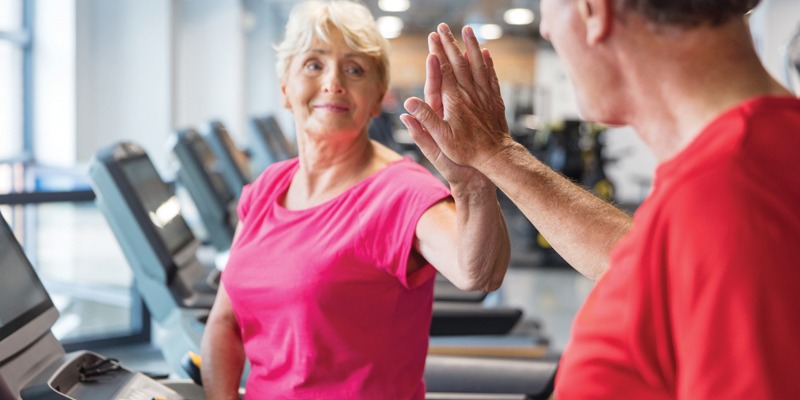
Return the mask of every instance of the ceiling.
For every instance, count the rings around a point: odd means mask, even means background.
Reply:
[[[503,35],[538,38],[538,22],[539,0],[410,0],[410,6],[408,10],[403,12],[384,12],[378,6],[378,0],[359,0],[370,9],[376,18],[386,15],[399,16],[404,22],[403,34],[425,34],[434,30],[439,22],[446,22],[456,31],[466,24],[476,22],[493,22],[499,24],[503,29]],[[510,8],[528,8],[534,11],[536,17],[533,23],[522,26],[507,25],[503,20],[503,13]],[[291,8],[300,1],[294,0],[265,0],[279,5],[281,9],[287,16]]]

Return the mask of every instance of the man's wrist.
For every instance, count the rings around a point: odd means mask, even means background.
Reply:
[[[482,173],[487,176],[491,176],[506,165],[508,160],[514,158],[513,154],[517,152],[522,145],[512,139],[509,134],[503,132],[501,141],[491,149],[484,151],[480,158],[476,162],[473,167]]]

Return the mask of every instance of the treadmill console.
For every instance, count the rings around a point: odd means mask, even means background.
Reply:
[[[88,351],[80,351],[67,354],[50,330],[58,317],[58,312],[32,266],[5,220],[0,218],[0,279],[0,399],[7,400],[96,399],[150,399],[154,397],[169,399],[185,399],[183,395],[144,375],[126,369],[116,361]]]

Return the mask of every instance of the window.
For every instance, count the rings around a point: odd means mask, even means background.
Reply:
[[[0,92],[0,144],[0,160],[6,160],[17,157],[23,154],[24,140],[23,114],[24,94],[24,52],[28,42],[28,37],[23,27],[23,17],[22,0],[5,0],[0,2],[0,88],[4,88]],[[8,179],[7,175],[0,178],[1,179]],[[1,188],[4,182],[0,182]]]
[[[132,275],[122,252],[105,220],[93,202],[93,196],[82,168],[69,169],[38,166],[33,158],[32,95],[32,80],[35,79],[31,44],[33,37],[34,2],[25,0],[0,0],[0,113],[0,213],[11,226],[61,315],[52,330],[68,350],[149,340],[150,331],[149,316],[133,286]],[[44,29],[52,21],[37,19],[36,24]],[[51,15],[59,10],[50,7],[42,13]],[[42,29],[39,33],[45,36],[52,34],[53,30]],[[74,44],[72,49],[66,48],[67,53],[75,51]]]

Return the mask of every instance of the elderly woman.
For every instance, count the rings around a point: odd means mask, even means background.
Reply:
[[[450,191],[424,168],[367,138],[368,121],[380,112],[381,100],[388,87],[387,41],[378,33],[373,17],[364,6],[346,1],[310,2],[297,6],[290,16],[283,42],[277,47],[279,72],[284,106],[294,114],[300,157],[271,165],[257,180],[244,189],[239,206],[240,223],[222,283],[204,333],[202,378],[209,399],[236,398],[245,356],[252,366],[246,385],[246,397],[254,399],[424,399],[423,375],[431,316],[434,267],[457,286],[466,290],[496,290],[502,282],[509,256],[508,235],[492,183],[474,170],[429,157],[451,183]]]

